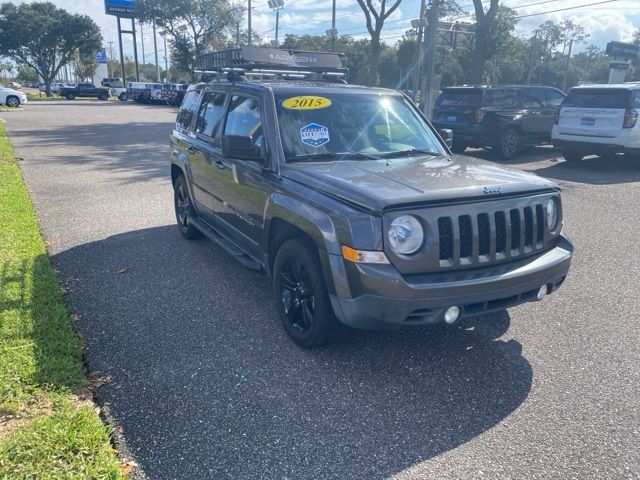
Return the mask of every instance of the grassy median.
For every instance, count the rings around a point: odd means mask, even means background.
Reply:
[[[82,362],[81,343],[72,326],[57,277],[50,264],[29,197],[4,129],[0,123],[0,479],[32,479],[36,478],[69,479],[122,479],[122,465],[111,445],[109,428],[102,423],[92,403]]]

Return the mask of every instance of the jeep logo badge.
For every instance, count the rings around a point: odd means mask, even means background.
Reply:
[[[492,186],[484,186],[483,190],[485,194],[493,195],[502,193],[502,188],[499,186],[494,186],[496,185]]]

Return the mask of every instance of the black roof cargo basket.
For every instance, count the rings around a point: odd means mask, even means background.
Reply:
[[[344,65],[344,55],[335,53],[305,51],[245,46],[202,54],[199,58],[197,71],[203,74],[204,78],[213,78],[226,72],[229,79],[237,79],[243,77],[261,78],[266,79],[272,78],[287,79],[306,79],[340,81],[344,76],[347,70]]]

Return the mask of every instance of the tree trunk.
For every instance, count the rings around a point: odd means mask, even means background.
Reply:
[[[474,49],[472,55],[471,68],[471,72],[469,80],[471,84],[482,84],[487,56],[489,28],[484,22],[478,22],[476,29],[476,35]]]
[[[371,44],[370,65],[369,69],[368,82],[369,86],[378,86],[379,82],[379,65],[381,52],[380,37],[380,32],[376,32],[372,35]]]

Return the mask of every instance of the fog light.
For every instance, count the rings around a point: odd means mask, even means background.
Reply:
[[[546,285],[543,285],[539,290],[537,294],[537,300],[542,300],[548,293],[548,289]]]
[[[457,306],[453,306],[449,308],[448,308],[445,313],[444,315],[444,319],[447,324],[451,324],[455,322],[459,317],[460,313],[460,308]]]

